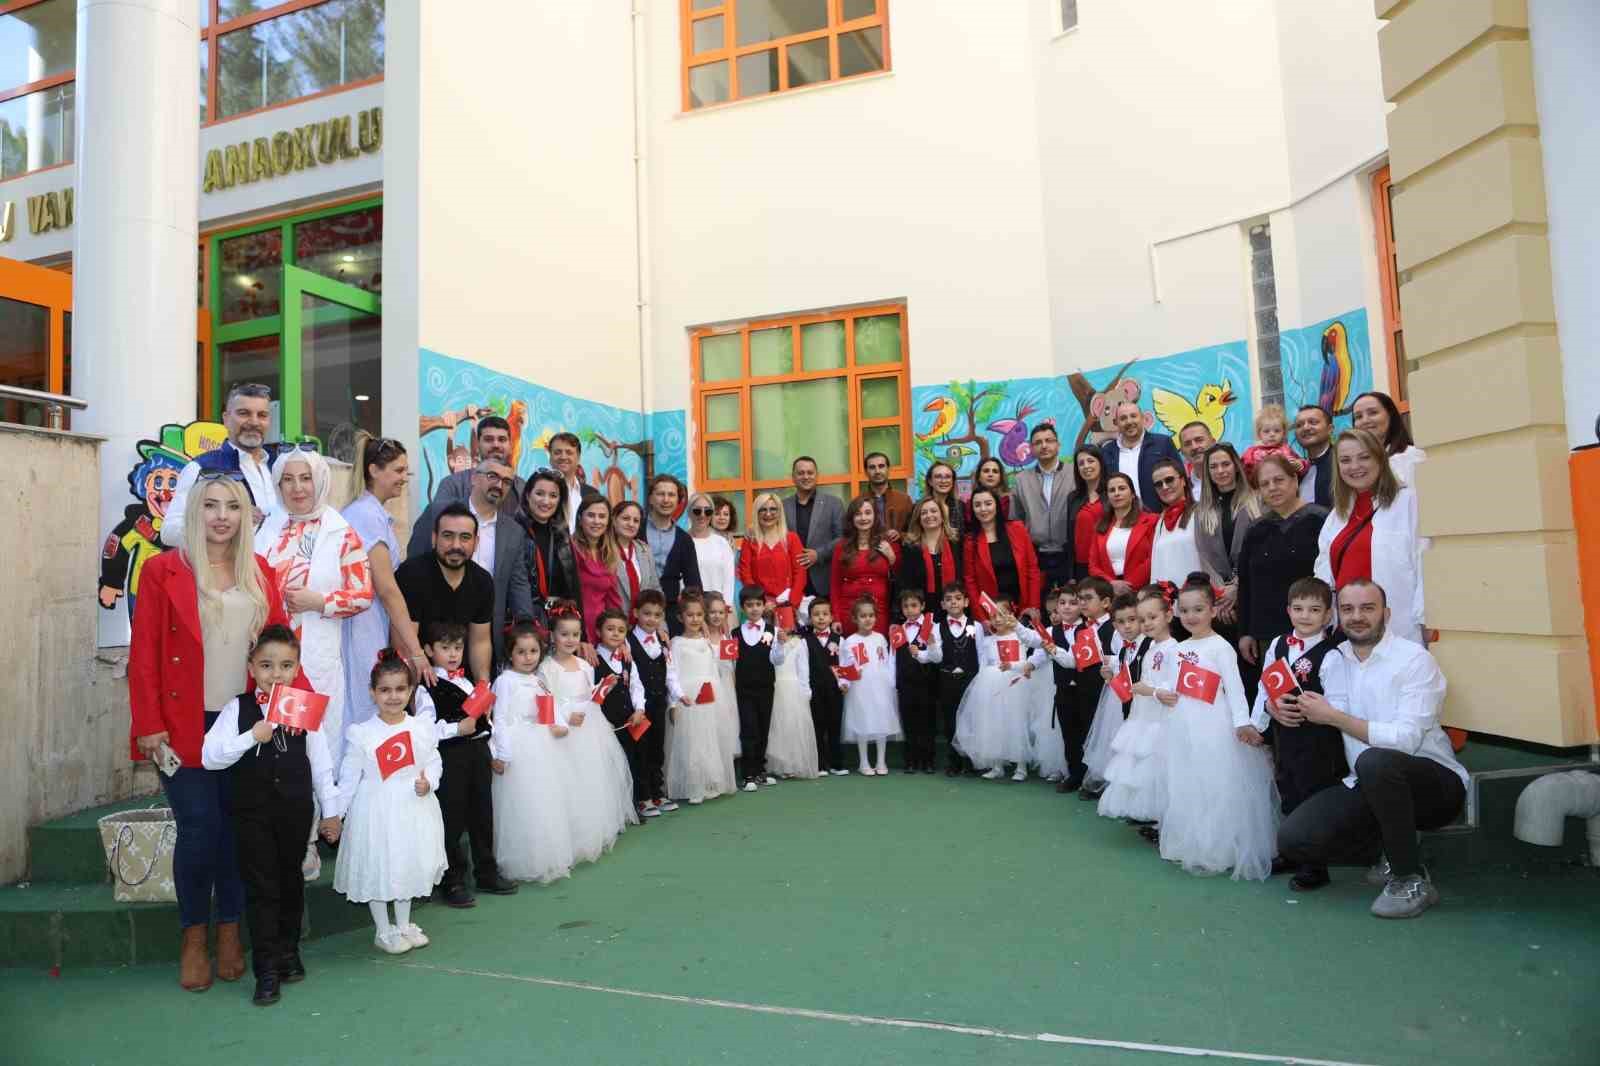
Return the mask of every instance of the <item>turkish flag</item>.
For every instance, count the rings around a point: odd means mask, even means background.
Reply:
[[[1286,659],[1276,659],[1263,670],[1261,676],[1261,683],[1270,702],[1275,706],[1280,698],[1285,695],[1299,691],[1299,685]]]
[[[984,612],[986,620],[992,618],[998,611],[998,605],[986,592],[980,591],[979,598],[979,605]]]
[[[1213,703],[1217,694],[1221,679],[1220,675],[1196,664],[1185,662],[1180,666],[1176,688],[1179,695],[1196,699],[1208,704]]]
[[[289,728],[317,732],[329,702],[328,696],[286,685],[277,684],[272,686],[266,714],[267,721]]]
[[[1001,639],[996,642],[996,646],[999,660],[1002,665],[1018,663],[1021,659],[1021,644],[1019,640],[1013,639]]]
[[[1032,626],[1042,639],[1043,645],[1047,651],[1052,650],[1055,645],[1048,629],[1035,617],[1032,621]]]
[[[890,626],[889,631],[889,640],[891,649],[897,650],[905,646],[907,642],[907,637],[904,625],[895,624]]]
[[[591,692],[591,701],[597,705],[602,705],[609,694],[620,679],[620,675],[613,674],[606,677],[594,686]]]
[[[403,729],[381,742],[376,753],[379,770],[382,779],[386,780],[403,767],[415,765],[415,760],[410,729]]]
[[[535,722],[539,725],[555,725],[555,699],[552,693],[536,693],[535,698],[535,705],[536,711]]]
[[[858,643],[852,647],[852,654],[857,665],[865,665],[869,660],[869,652],[865,643]]]
[[[1109,683],[1113,691],[1117,696],[1119,700],[1125,703],[1130,701],[1133,696],[1131,673],[1127,664],[1123,664],[1119,672],[1113,677]]]
[[[831,667],[837,678],[853,682],[860,680],[861,676],[860,669],[856,666],[847,664]]]
[[[919,642],[926,643],[929,635],[932,630],[934,623],[932,612],[924,612],[920,619]]]
[[[1076,669],[1082,671],[1094,666],[1102,661],[1102,653],[1097,635],[1093,626],[1087,626],[1080,630],[1074,641],[1073,656]]]
[[[647,718],[641,718],[637,725],[629,725],[625,727],[629,735],[634,741],[638,741],[651,726],[651,721]]]
[[[715,694],[711,681],[705,681],[702,685],[695,699],[695,704],[706,704],[713,703],[715,699]]]
[[[775,622],[777,627],[791,633],[796,627],[796,612],[794,607],[787,605],[779,605],[776,610]]]
[[[720,658],[724,661],[733,661],[737,659],[738,655],[738,638],[734,637],[730,637],[721,640],[719,644],[719,652]]]
[[[469,718],[475,719],[480,717],[492,707],[496,698],[485,682],[480,681],[475,686],[472,692],[463,702],[463,709]]]

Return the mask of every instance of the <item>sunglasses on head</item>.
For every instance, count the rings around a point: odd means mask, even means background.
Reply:
[[[232,470],[206,470],[197,476],[197,482],[207,482],[225,480],[245,482],[246,478],[242,471]]]

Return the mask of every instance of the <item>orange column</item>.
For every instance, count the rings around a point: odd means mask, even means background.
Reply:
[[[1569,463],[1582,601],[1591,672],[1591,683],[1596,694],[1600,697],[1600,446],[1573,451]],[[1600,698],[1597,698],[1597,725],[1600,725]]]

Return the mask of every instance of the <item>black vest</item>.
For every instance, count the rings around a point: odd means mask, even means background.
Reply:
[[[1320,669],[1324,659],[1336,646],[1336,642],[1325,635],[1317,645],[1290,662],[1290,667],[1301,689],[1308,692],[1323,694]],[[1275,638],[1269,646],[1267,655],[1269,660],[1287,659],[1286,641],[1288,634]],[[1309,662],[1309,666],[1303,668],[1298,665],[1302,662]]]
[[[607,677],[616,676],[618,680],[607,694],[600,709],[609,723],[614,727],[620,726],[632,716],[633,710],[629,683],[631,668],[625,663],[620,670],[613,670],[603,655],[597,654],[594,675],[597,685]]]
[[[658,647],[659,655],[652,659],[635,634],[630,631],[628,638],[630,653],[635,670],[645,693],[647,710],[658,713],[666,708],[669,698],[667,683],[667,652],[664,645]],[[659,646],[661,639],[659,634],[657,640]]]
[[[735,665],[735,689],[774,689],[776,677],[775,668],[770,660],[771,644],[759,641],[752,647],[745,641],[742,626],[731,635],[737,641],[738,653]],[[764,620],[761,624],[763,633],[773,635],[773,629]]]
[[[978,669],[977,624],[968,616],[962,637],[953,636],[947,619],[938,623],[938,631],[941,647],[941,661],[938,665],[938,671],[943,674],[954,673],[958,668],[967,676],[975,675]]]
[[[1078,674],[1075,668],[1064,667],[1051,655],[1051,665],[1058,700],[1064,698],[1070,690],[1076,687]],[[1072,634],[1059,624],[1050,626],[1051,641],[1059,648],[1064,649],[1070,654],[1073,645]]]
[[[312,791],[312,782],[305,734],[291,735],[281,728],[275,731],[273,739],[248,749],[227,772],[234,808],[250,808],[271,805],[280,797],[310,800]],[[264,708],[258,705],[252,692],[238,696],[239,734],[248,733],[264,716]]]
[[[933,664],[925,664],[918,661],[913,654],[914,644],[908,639],[907,643],[896,651],[896,687],[902,692],[913,691],[918,693],[937,680],[937,667]],[[919,640],[926,643],[931,639],[931,633],[919,631]]]
[[[436,718],[439,722],[450,724],[458,723],[467,717],[463,706],[468,694],[460,689],[454,682],[441,678],[428,692],[434,705]],[[453,736],[439,742],[441,746],[450,745],[465,741],[474,741],[490,733],[489,716],[484,715],[479,718],[473,734],[466,737]]]
[[[814,630],[808,628],[801,631],[807,649],[810,687],[814,704],[820,702],[842,702],[842,694],[839,690],[837,677],[831,669],[839,664],[837,654],[829,652],[826,643],[818,638]],[[830,632],[829,639],[835,639]]]

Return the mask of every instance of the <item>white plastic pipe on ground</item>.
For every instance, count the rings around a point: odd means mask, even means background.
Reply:
[[[1528,785],[1518,797],[1515,812],[1513,833],[1516,838],[1525,842],[1545,846],[1559,846],[1564,839],[1566,817],[1586,818],[1591,864],[1600,865],[1600,773],[1579,770],[1545,775]]]

